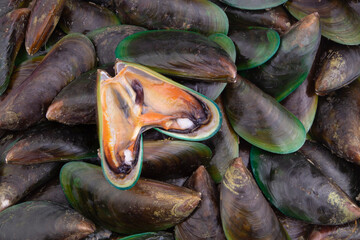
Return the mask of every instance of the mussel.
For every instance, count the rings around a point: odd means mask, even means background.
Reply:
[[[211,137],[220,129],[222,117],[216,104],[205,97],[149,69],[137,64],[118,61],[115,66],[115,75],[114,79],[104,71],[98,70],[98,81],[97,94],[99,135],[101,160],[105,175],[111,184],[120,189],[127,189],[133,186],[139,177],[142,164],[142,144],[141,133],[151,128],[157,127],[159,131],[173,137],[187,140],[200,141]]]

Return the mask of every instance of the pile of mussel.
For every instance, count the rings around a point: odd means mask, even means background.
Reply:
[[[279,240],[283,239],[336,240],[360,240],[360,3],[356,0],[93,0],[0,0],[0,240],[37,239],[72,239],[99,240],[103,239],[214,240]]]

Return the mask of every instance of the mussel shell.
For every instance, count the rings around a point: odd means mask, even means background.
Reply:
[[[314,121],[318,103],[318,97],[315,93],[314,88],[314,83],[311,72],[303,83],[289,95],[285,99],[280,102],[285,108],[296,116],[302,123],[307,133],[309,131]]]
[[[120,25],[120,21],[116,15],[116,14],[111,11],[105,7],[99,6],[94,3],[90,2],[80,1],[75,1],[67,0],[64,8],[62,14],[59,24],[62,30],[66,33],[80,33],[85,34],[96,29],[107,27],[109,26]]]
[[[274,209],[275,213],[279,220],[282,225],[288,234],[291,240],[304,240],[309,238],[307,238],[313,227],[313,225],[307,223],[293,218],[288,217],[280,212],[278,210]]]
[[[200,194],[188,189],[150,180],[140,179],[134,187],[125,191],[120,191],[109,184],[104,177],[100,167],[82,162],[72,162],[65,165],[62,169],[60,175],[60,182],[67,198],[72,206],[97,224],[115,232],[131,234],[149,231],[157,231],[169,228],[182,221],[191,214],[198,204],[200,200]]]
[[[229,33],[229,37],[234,41],[237,51],[236,56],[236,62],[237,70],[241,70],[250,69],[258,66],[268,61],[277,51],[280,45],[280,36],[275,30],[257,27],[250,27],[252,28],[238,30],[234,30]]]
[[[26,32],[25,45],[26,50],[30,56],[38,51],[47,41],[54,30],[56,26],[59,21],[61,14],[65,5],[66,0],[36,0],[31,12]]]
[[[154,30],[136,33],[129,36],[120,42],[116,49],[115,56],[121,60],[133,62],[146,66],[160,73],[170,75],[186,78],[213,81],[225,81],[234,82],[236,75],[236,68],[231,58],[224,49],[217,44],[206,37],[197,33],[177,30]]]
[[[96,89],[97,69],[105,69],[111,73],[113,73],[113,66],[102,66],[83,73],[62,89],[58,95],[56,96],[47,110],[46,114],[46,118],[51,121],[56,121],[65,124],[69,125],[84,124],[96,124]]]
[[[307,16],[292,26],[290,30],[283,35],[281,39],[281,45],[274,57],[260,67],[249,70],[240,74],[254,83],[264,91],[280,101],[292,92],[305,80],[309,73],[313,64],[320,42],[321,37],[320,32],[320,27],[319,16],[316,12]]]
[[[112,64],[114,63],[116,59],[115,54],[115,50],[119,42],[128,36],[141,31],[145,31],[146,29],[141,27],[129,25],[121,25],[117,26],[113,26],[101,28],[90,32],[85,35],[93,42],[95,47],[96,53],[98,59],[99,65]]]
[[[21,9],[18,9],[8,13],[0,18],[0,37],[1,41],[0,48],[0,95],[4,93],[8,86],[13,69],[14,65],[15,59],[25,36],[24,32],[27,24],[30,13],[30,9],[25,8]]]
[[[152,232],[148,232],[146,233],[142,233],[129,236],[120,239],[123,240],[173,240],[175,239],[172,233],[166,232],[156,232],[158,233]]]
[[[302,18],[308,14],[310,14],[314,12],[318,12],[320,16],[321,27],[321,31],[322,35],[337,43],[348,45],[356,45],[360,44],[360,15],[353,9],[348,5],[347,1],[339,0],[324,0],[320,1],[306,0],[289,0],[285,5],[291,14],[298,19]]]
[[[279,210],[286,215],[309,223],[316,224],[336,225],[348,223],[360,217],[360,209],[353,200],[332,181],[317,168],[312,163],[307,157],[299,152],[285,155],[280,155],[267,152],[257,148],[253,147],[250,154],[252,170],[256,180],[260,188],[268,200]]]
[[[0,212],[6,208],[17,203],[20,200],[32,191],[39,187],[40,187],[56,175],[58,174],[60,167],[60,163],[47,163],[43,164],[37,164],[29,166],[2,164],[0,166]]]
[[[170,29],[187,30],[202,33],[208,35],[215,33],[219,33],[228,34],[228,20],[224,12],[219,7],[207,0],[194,0],[190,1],[186,0],[164,0],[160,1],[146,0],[116,0],[115,3],[117,13],[122,23],[135,25],[145,27],[149,29]]]
[[[321,67],[318,71],[317,77],[315,80],[315,88],[316,94],[321,95],[325,95],[332,91],[336,90],[344,86],[349,84],[353,81],[360,76],[360,69],[358,63],[360,60],[360,46],[346,46],[337,44],[333,44],[326,52],[323,57],[323,60],[321,64]]]
[[[360,137],[359,126],[358,124],[360,120],[360,79],[357,79],[350,85],[331,93],[328,97],[320,97],[316,116],[310,132],[312,137],[326,146],[334,153],[340,157],[360,165]]]
[[[261,148],[271,152],[284,154],[297,151],[304,144],[306,135],[305,130],[301,122],[292,114],[283,107],[274,99],[260,90],[253,84],[243,78],[239,77],[237,83],[230,85],[225,89],[224,102],[226,112],[230,122],[236,133],[250,143]]]
[[[65,161],[92,158],[96,158],[97,156],[98,143],[96,129],[95,127],[77,126],[72,127],[60,124],[45,122],[27,130],[24,134],[11,143],[11,147],[6,154],[6,162],[12,164],[21,164],[25,165],[30,164],[57,161]]]
[[[252,1],[244,0],[219,0],[222,2],[232,7],[238,8],[241,9],[254,10],[265,9],[275,7],[280,5],[287,1],[288,0],[250,0]]]
[[[360,175],[360,167],[346,161],[340,158],[333,154],[326,148],[320,144],[312,141],[306,141],[302,148],[298,151],[311,160],[312,164],[316,167],[321,170],[322,173],[338,185],[351,199],[355,201],[360,202],[358,198],[360,191],[360,184],[358,180],[358,176]]]
[[[221,184],[220,193],[220,207],[222,224],[227,240],[236,239],[272,239],[277,240],[284,239],[288,239],[286,233],[279,222],[275,214],[261,192],[248,169],[243,164],[241,158],[237,158],[228,168]]]
[[[173,178],[188,177],[201,165],[207,165],[211,158],[212,154],[210,149],[205,145],[197,142],[175,141],[163,140],[165,141],[144,141],[143,144],[143,166],[141,176],[147,178],[160,180],[164,180]]]
[[[201,202],[196,210],[192,214],[189,218],[175,227],[175,235],[176,239],[181,240],[185,240],[189,239],[194,240],[210,239],[217,240],[226,240],[221,224],[219,205],[219,196],[215,184],[206,170],[204,166],[200,166],[185,183],[184,186],[185,187],[192,189],[201,193]]]
[[[217,33],[210,35],[208,38],[213,41],[215,42],[223,48],[229,55],[233,61],[234,63],[236,60],[236,50],[234,42],[226,35],[221,33]]]
[[[90,40],[82,34],[69,34],[57,43],[45,57],[36,69],[16,90],[11,92],[2,102],[0,106],[2,113],[0,117],[0,129],[19,130],[24,129],[36,123],[44,117],[47,109],[51,102],[60,91],[64,87],[71,81],[82,73],[87,71],[94,67],[95,63],[95,50]],[[51,78],[51,83],[49,86],[49,78]]]
[[[203,95],[212,100],[213,100],[217,99],[224,90],[227,84],[228,83],[216,82],[207,82],[203,81],[189,80],[178,78],[172,77],[173,80]]]
[[[239,157],[239,138],[232,128],[225,112],[223,101],[219,98],[214,102],[216,102],[223,116],[222,124],[220,130],[211,138],[205,142],[213,151],[213,155],[207,169],[212,178],[216,183],[220,183],[229,165],[233,159]]]
[[[0,17],[7,14],[7,13],[12,11],[13,10],[22,6],[25,4],[26,0],[0,0]]]
[[[308,240],[358,240],[360,237],[360,220],[357,220],[350,223],[344,225],[336,226],[315,226],[315,227],[309,236]]]
[[[29,201],[17,205],[7,209],[0,213],[0,238],[9,240],[26,239],[80,239],[95,231],[95,225],[90,221],[82,216],[77,212],[70,208],[57,203],[46,201]]]

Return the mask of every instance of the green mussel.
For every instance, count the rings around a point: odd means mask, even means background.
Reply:
[[[225,13],[217,6],[208,0],[194,0],[190,1],[186,0],[164,0],[160,1],[146,0],[114,0],[117,12],[118,15],[122,23],[140,26],[150,29],[170,29],[187,30],[202,33],[206,35],[210,35],[214,33],[219,33],[228,34],[228,20]]]
[[[233,61],[227,52],[220,46],[206,37],[200,34],[192,32],[176,30],[153,30],[136,33],[126,38],[120,42],[116,49],[116,57],[122,60],[138,63],[148,67],[160,73],[175,76],[191,79],[195,79],[213,81],[234,82],[236,75],[236,67]]]
[[[17,130],[25,129],[41,120],[45,115],[47,109],[51,102],[60,91],[64,87],[71,81],[82,73],[87,71],[94,67],[95,63],[95,52],[94,47],[88,38],[81,34],[69,34],[54,45],[51,50],[44,58],[35,70],[31,74],[15,91],[11,91],[1,103],[0,108],[2,113],[0,117],[0,129]],[[51,77],[51,82],[48,81]]]
[[[356,164],[360,165],[360,131],[359,127],[360,115],[360,79],[357,79],[347,87],[345,87],[333,92],[325,97],[320,97],[319,100],[316,116],[312,127],[310,133],[312,137],[323,144],[338,156]]]
[[[296,89],[307,77],[313,64],[321,39],[319,16],[316,12],[305,17],[294,25],[282,36],[280,47],[275,56],[264,64],[257,68],[252,69],[242,73],[241,75],[253,82],[264,91],[280,101],[283,99]]]
[[[25,48],[29,55],[34,55],[47,41],[51,35],[60,19],[60,16],[63,10],[66,0],[36,0],[31,12],[28,26],[27,26],[25,42]]]
[[[115,13],[104,7],[95,4],[91,2],[67,0],[65,4],[64,8],[59,24],[62,30],[66,33],[76,33],[74,32],[85,34],[89,32],[97,29],[121,24],[118,18]]]
[[[360,220],[356,220],[352,222],[344,225],[336,226],[315,226],[315,227],[311,233],[308,238],[308,240],[356,240],[360,239]]]
[[[317,168],[309,157],[301,152],[284,155],[280,155],[267,152],[253,146],[250,155],[252,170],[256,180],[263,193],[270,202],[279,210],[286,215],[312,224],[333,225],[344,224],[355,220],[360,217],[360,209],[352,199],[330,178],[322,173],[321,169]]]
[[[18,202],[32,191],[42,186],[51,179],[59,173],[60,167],[60,163],[46,163],[42,164],[36,164],[28,166],[19,165],[1,164],[0,167],[0,212]]]
[[[191,214],[198,204],[200,200],[200,194],[189,189],[168,184],[152,180],[140,179],[134,187],[125,191],[121,191],[111,186],[106,180],[103,175],[100,167],[94,165],[81,162],[72,162],[66,164],[62,169],[60,175],[60,182],[67,198],[72,206],[77,210],[97,224],[115,232],[130,234],[152,231],[157,231],[166,229],[171,227],[182,221]]]
[[[250,28],[230,31],[229,36],[234,42],[236,47],[236,62],[237,70],[244,70],[253,68],[258,66],[264,63],[270,59],[277,51],[280,45],[280,36],[275,30],[258,27],[252,27]]]
[[[120,189],[127,189],[132,187],[136,182],[141,172],[143,151],[141,133],[151,128],[156,128],[163,133],[172,137],[186,140],[199,141],[205,140],[213,136],[220,129],[222,117],[217,105],[212,101],[201,95],[141,65],[119,61],[115,65],[115,77],[113,78],[104,71],[98,70],[97,100],[98,122],[101,161],[105,176],[111,184]]]
[[[99,65],[114,64],[116,60],[115,54],[115,50],[120,41],[129,36],[137,32],[144,31],[147,29],[141,27],[129,25],[121,25],[117,26],[113,26],[101,28],[90,32],[85,35],[93,42],[95,47],[96,53],[98,59]]]
[[[254,10],[265,9],[275,7],[280,5],[287,1],[288,0],[250,0],[252,1],[244,0],[219,0],[222,2],[232,7],[238,8],[241,9]]]
[[[293,218],[288,217],[280,212],[274,208],[275,213],[279,220],[282,225],[288,234],[291,240],[306,240],[309,234],[313,228],[313,225]]]
[[[166,232],[156,232],[158,233],[152,232],[148,232],[146,233],[142,233],[133,235],[118,239],[119,240],[174,240],[174,237],[172,233]]]
[[[200,166],[185,183],[184,187],[192,189],[201,193],[201,202],[198,207],[189,218],[175,227],[175,238],[178,240],[202,240],[206,239],[211,240],[226,240],[221,223],[219,205],[219,196],[215,184],[206,170],[204,166]]]
[[[282,106],[273,98],[263,92],[253,84],[239,76],[237,82],[228,86],[225,90],[225,95],[223,96],[225,109],[231,125],[238,135],[250,143],[256,146],[271,152],[284,154],[297,151],[302,146],[305,141],[306,135],[304,127],[300,121],[291,113]]]
[[[30,13],[30,9],[22,8],[23,9],[18,9],[8,13],[0,18],[0,40],[1,38],[0,51],[0,95],[4,93],[8,86],[10,79],[14,66],[15,59],[25,37],[25,30],[28,20]]]
[[[226,171],[220,189],[220,209],[223,228],[227,239],[229,240],[248,239],[275,240],[289,239],[286,233],[269,204],[263,196],[254,179],[249,171],[244,165],[241,158],[236,158]]]
[[[360,69],[358,63],[360,60],[360,46],[347,46],[336,44],[332,44],[327,50],[322,59],[321,68],[317,71],[319,72],[315,80],[315,88],[316,94],[321,95],[325,95],[344,86],[349,84],[360,76]]]
[[[338,43],[348,45],[356,45],[360,44],[360,16],[354,9],[350,7],[347,1],[341,0],[323,0],[319,1],[307,0],[289,0],[285,5],[291,14],[298,19],[300,19],[309,14],[314,12],[318,12],[320,16],[321,27],[321,31],[322,35],[331,40]]]
[[[37,240],[54,239],[52,240],[71,239],[76,240],[81,239],[86,236],[95,231],[95,224],[82,216],[77,212],[70,208],[54,202],[46,201],[29,201],[11,207],[0,213],[0,239],[15,240],[22,239]]]

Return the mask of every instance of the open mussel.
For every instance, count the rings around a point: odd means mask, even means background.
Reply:
[[[0,18],[0,37],[1,41],[0,48],[0,95],[4,93],[8,86],[13,69],[15,60],[21,45],[25,37],[25,30],[28,20],[30,13],[30,9],[22,8],[23,9],[18,9],[8,13]]]
[[[194,0],[190,1],[186,0],[164,0],[160,1],[146,0],[137,1],[131,0],[114,0],[117,12],[118,15],[122,23],[135,25],[145,27],[149,29],[171,29],[186,30],[198,32],[208,35],[215,33],[228,33],[228,20],[225,14],[218,6],[207,0]]]
[[[314,156],[304,154],[300,151],[295,153],[284,155],[280,155],[267,152],[257,148],[253,147],[250,154],[252,171],[258,184],[266,198],[279,210],[286,215],[312,224],[333,225],[345,224],[359,218],[360,216],[360,208],[356,205],[355,201],[348,196],[331,177],[323,173],[321,168],[316,167],[321,164],[313,163]],[[340,169],[332,168],[335,172]],[[320,158],[320,162],[325,160]],[[329,165],[328,169],[332,169]],[[323,163],[324,166],[328,163]]]
[[[85,216],[92,220],[97,224],[115,232],[130,234],[152,231],[164,230],[173,226],[181,222],[192,213],[200,201],[200,194],[189,189],[168,184],[152,180],[140,179],[134,187],[125,191],[121,191],[111,186],[106,180],[103,175],[100,167],[94,165],[81,162],[72,162],[66,164],[62,169],[60,175],[60,181],[65,194],[71,205]]]
[[[308,14],[310,14],[314,12],[318,12],[320,16],[321,27],[321,31],[322,35],[337,43],[348,45],[356,45],[360,44],[360,15],[353,9],[349,5],[347,1],[341,0],[323,0],[319,1],[309,0],[289,0],[285,5],[291,14],[298,19],[302,18]]]
[[[23,239],[37,240],[42,239],[51,239],[55,240],[68,239],[79,240],[95,231],[95,224],[74,210],[66,206],[56,203],[48,201],[29,201],[11,207],[0,213],[0,239],[14,240]]]
[[[297,151],[304,144],[306,135],[304,127],[299,120],[282,106],[273,98],[263,92],[253,84],[239,76],[237,82],[228,86],[225,90],[224,101],[225,110],[230,122],[236,133],[250,143],[268,151],[278,153],[284,154]]]
[[[292,26],[282,37],[280,47],[274,57],[259,67],[247,71],[240,74],[254,83],[261,89],[275,98],[279,101],[283,99],[296,89],[307,77],[313,64],[321,39],[319,16],[316,12],[305,17]]]
[[[63,10],[66,0],[36,0],[34,5],[31,11],[29,22],[26,32],[25,47],[29,55],[35,54],[47,41],[51,35],[60,19],[60,16]]]
[[[230,240],[247,239],[272,240],[277,240],[288,239],[287,235],[269,204],[265,199],[248,169],[244,165],[240,157],[235,159],[226,172],[221,184],[220,193],[220,207],[222,224],[227,239]]]
[[[64,87],[71,81],[82,73],[87,71],[94,67],[95,63],[95,52],[94,47],[88,38],[81,34],[70,34],[60,40],[45,57],[38,66],[31,74],[15,91],[11,91],[1,103],[0,108],[2,113],[0,117],[0,129],[17,130],[24,129],[36,123],[44,117],[47,109],[51,102],[60,91]],[[49,78],[51,78],[51,82],[49,84]]]
[[[200,34],[192,32],[176,30],[154,30],[136,33],[126,38],[120,42],[116,49],[116,57],[124,61],[134,62],[148,67],[163,74],[193,79],[197,79],[211,81],[221,81],[234,82],[236,75],[236,67],[232,59],[222,47],[208,38]]]
[[[139,177],[142,164],[142,144],[141,133],[151,128],[156,128],[163,133],[176,138],[187,140],[200,141],[212,137],[219,129],[221,125],[221,115],[216,104],[205,97],[149,69],[137,64],[118,61],[115,66],[115,77],[113,78],[103,71],[99,70],[98,75],[97,102],[100,149],[100,154],[105,176],[116,188],[125,189],[132,187]]]

